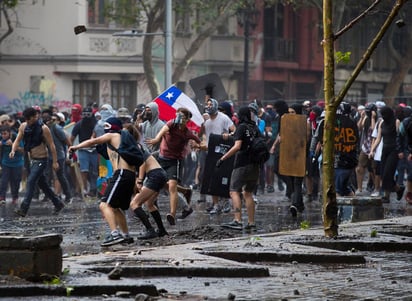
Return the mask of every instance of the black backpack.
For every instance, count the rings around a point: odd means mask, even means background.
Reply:
[[[137,168],[144,163],[144,149],[134,138],[127,130],[121,130],[121,141],[120,145],[118,149],[109,144],[108,145],[109,148],[117,152],[128,164],[136,167]]]
[[[264,137],[260,134],[260,133],[256,126],[255,129],[251,129],[251,127],[248,128],[250,129],[252,134],[252,138],[248,149],[249,151],[250,161],[253,163],[264,164],[269,158],[270,157],[270,153],[266,142]]]

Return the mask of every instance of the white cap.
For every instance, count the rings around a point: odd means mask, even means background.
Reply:
[[[63,113],[60,112],[56,113],[56,114],[62,122],[65,122],[65,117]]]
[[[386,106],[385,102],[381,101],[376,101],[376,103],[375,103],[378,109],[382,108],[382,107]]]

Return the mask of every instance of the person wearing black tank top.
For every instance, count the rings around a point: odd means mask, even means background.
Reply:
[[[388,203],[390,200],[390,192],[396,192],[397,196],[397,200],[401,200],[406,186],[396,184],[395,179],[395,173],[398,161],[403,155],[398,137],[398,132],[400,121],[395,118],[394,111],[388,106],[381,108],[380,112],[383,120],[378,129],[378,135],[373,144],[369,156],[373,156],[377,147],[383,138],[383,145],[381,161],[382,171],[381,169],[382,188],[384,192],[383,201]]]

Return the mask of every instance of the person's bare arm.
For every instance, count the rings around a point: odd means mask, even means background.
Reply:
[[[76,145],[73,145],[69,147],[68,151],[71,152],[75,151],[79,149],[84,148],[91,147],[95,145],[110,142],[111,138],[111,133],[107,133],[103,135],[96,138],[92,138],[84,141]]]
[[[18,149],[21,141],[23,138],[24,131],[26,124],[27,123],[23,123],[19,128],[16,139],[15,140],[12,145],[12,146],[11,150],[9,154],[9,158],[14,158],[15,153]]]
[[[56,170],[60,167],[59,166],[57,160],[57,154],[54,142],[49,128],[45,125],[43,125],[42,128],[43,132],[43,136],[47,146],[50,151],[52,158],[53,169]]]

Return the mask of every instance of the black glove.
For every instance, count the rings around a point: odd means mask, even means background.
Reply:
[[[216,163],[216,168],[219,168],[222,164],[223,162],[220,158]]]

